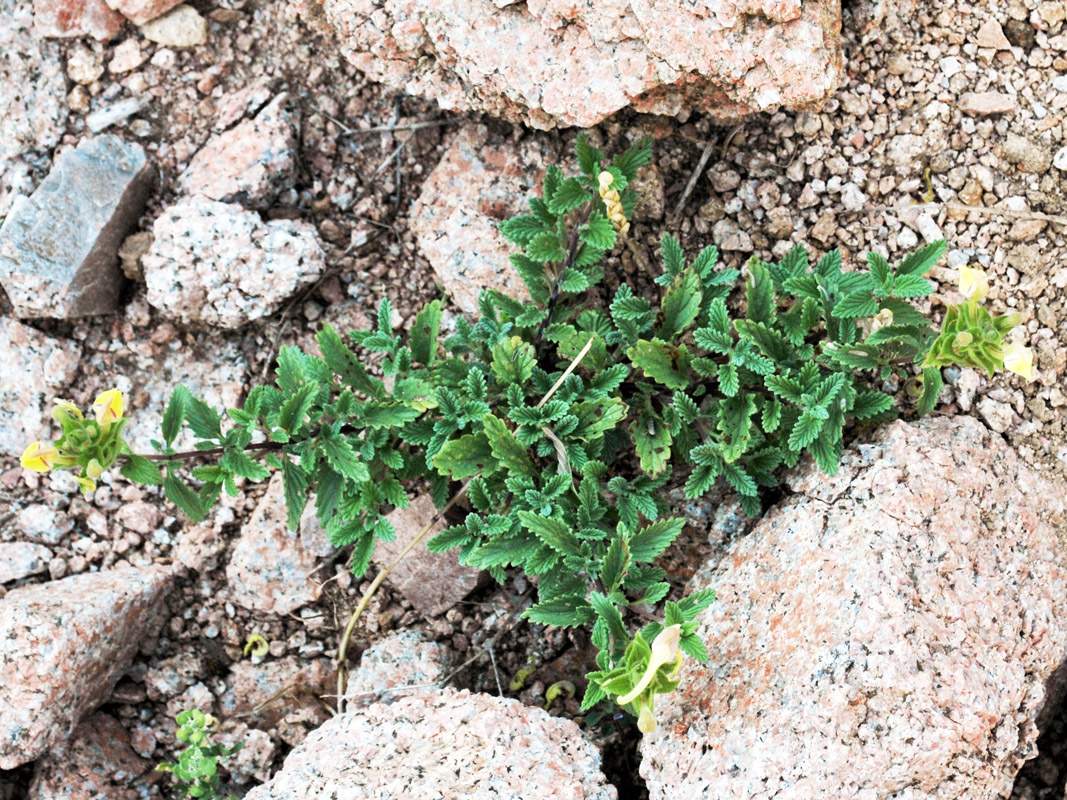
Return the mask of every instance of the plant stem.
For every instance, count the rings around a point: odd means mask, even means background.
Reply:
[[[185,451],[171,454],[156,454],[140,455],[140,457],[150,461],[187,460],[197,457],[205,457],[221,455],[226,452],[226,448],[220,447],[204,450]],[[281,450],[285,444],[277,442],[261,442],[247,445],[243,451],[259,451],[268,452]]]
[[[576,258],[580,242],[579,229],[588,220],[595,200],[587,204],[579,219],[575,223],[571,231],[568,244],[568,251],[565,259],[552,282],[551,292],[544,317],[535,335],[534,342],[535,353],[538,359],[543,336],[560,297],[559,281],[563,272],[572,266]]]

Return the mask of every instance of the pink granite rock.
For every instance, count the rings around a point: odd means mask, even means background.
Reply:
[[[1011,95],[995,91],[979,92],[966,92],[959,99],[959,109],[966,114],[977,116],[985,116],[1012,112],[1015,108],[1015,98]]]
[[[426,549],[425,542],[448,527],[444,520],[439,520],[424,541],[410,552],[392,571],[387,579],[421,614],[435,616],[445,612],[477,587],[481,571],[458,564],[455,551],[440,553]],[[433,518],[437,512],[429,495],[420,495],[408,508],[392,510],[387,518],[396,531],[396,537],[390,542],[378,541],[374,547],[373,562],[383,567],[395,560],[399,555]]]
[[[370,78],[410,93],[435,98],[445,109],[477,110],[544,129],[557,125],[590,127],[625,106],[656,114],[707,112],[726,118],[782,107],[794,109],[819,106],[837,86],[841,67],[839,3],[835,0],[589,0],[534,0],[502,6],[492,0],[323,0],[326,17],[338,30],[344,55]]]
[[[404,630],[389,635],[363,652],[358,669],[352,672],[345,688],[346,706],[349,710],[366,706],[374,702],[391,702],[406,692],[423,692],[447,677],[451,664],[450,650],[443,645],[428,639],[422,633],[412,630]]]
[[[49,436],[51,429],[51,402],[55,395],[72,380],[77,369],[81,350],[76,343],[47,336],[15,320],[5,317],[0,319],[0,452],[12,455],[21,454],[30,441]]]
[[[172,580],[164,568],[139,569],[128,567],[77,575],[59,581],[14,589],[0,601],[0,769],[11,769],[40,757],[44,752],[67,738],[85,714],[104,702],[144,640],[161,621],[163,597]]]
[[[652,798],[871,798],[992,800],[1007,795],[1023,761],[1034,754],[1038,717],[1046,701],[1046,682],[1067,656],[1067,490],[1034,472],[998,437],[972,418],[940,417],[912,426],[899,421],[883,429],[871,443],[851,447],[837,476],[830,479],[809,467],[788,481],[796,493],[766,515],[750,535],[734,544],[717,566],[696,575],[690,585],[715,587],[719,599],[704,614],[699,631],[711,655],[706,665],[685,664],[679,690],[658,704],[659,728],[644,738],[642,772]]]
[[[306,800],[329,797],[375,800],[446,798],[482,800],[616,800],[617,793],[600,772],[600,756],[573,721],[557,718],[513,700],[449,689],[421,693],[334,717],[313,732],[288,756],[282,769],[269,783],[251,790],[245,800]]]
[[[225,202],[239,202],[249,207],[264,208],[269,207],[291,179],[295,161],[295,137],[293,116],[289,110],[289,96],[283,93],[279,95],[251,120],[244,120],[229,130],[215,135],[195,154],[179,181],[179,187],[187,193]]]
[[[250,518],[242,527],[240,537],[231,555],[226,571],[231,596],[234,602],[250,610],[285,615],[306,604],[317,600],[321,593],[320,578],[314,574],[319,564],[318,557],[306,550],[299,534],[288,529],[281,471],[276,472]]]
[[[118,12],[124,17],[139,26],[144,24],[166,13],[181,2],[181,0],[106,0],[108,6]]]
[[[39,36],[53,38],[69,38],[89,35],[99,40],[108,40],[116,35],[125,21],[123,16],[114,11],[102,0],[33,0],[34,16],[34,27]]]
[[[309,709],[318,714],[317,725],[325,720],[329,714],[316,699],[336,692],[336,672],[331,662],[324,658],[309,658],[293,655],[278,659],[271,659],[259,664],[244,660],[234,664],[226,680],[227,688],[219,699],[220,712],[224,718],[240,717],[257,726],[270,727],[276,725],[287,714],[299,709]],[[333,705],[332,698],[327,703]]]
[[[157,781],[163,776],[154,771],[154,764],[141,758],[132,750],[127,732],[117,720],[105,713],[95,713],[76,727],[70,739],[55,746],[36,766],[27,800],[149,800],[160,797]]]
[[[324,254],[311,225],[293,220],[262,221],[259,215],[234,204],[226,204],[199,197],[184,199],[164,210],[153,226],[154,242],[141,261],[146,283],[148,303],[186,324],[200,324],[233,329],[273,312],[302,285],[317,278],[325,268]]]
[[[546,165],[553,158],[537,140],[527,140],[517,147],[510,143],[490,142],[487,127],[475,124],[464,127],[456,134],[442,160],[423,183],[421,193],[411,211],[411,228],[416,236],[419,248],[458,307],[466,313],[476,312],[478,294],[485,288],[495,288],[515,298],[529,299],[526,289],[510,262],[510,254],[516,251],[498,230],[498,223],[525,209],[524,197],[539,189]]]

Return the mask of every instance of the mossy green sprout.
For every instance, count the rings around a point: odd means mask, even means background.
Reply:
[[[219,767],[231,756],[240,750],[242,742],[228,748],[211,742],[211,737],[218,727],[218,721],[212,716],[195,709],[188,709],[178,714],[176,721],[179,727],[175,737],[188,746],[180,753],[177,763],[162,763],[157,766],[158,771],[169,772],[174,776],[176,789],[181,796],[203,800],[223,800],[217,792],[220,782]]]

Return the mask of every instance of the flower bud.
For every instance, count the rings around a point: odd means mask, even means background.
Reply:
[[[605,170],[600,173],[598,177],[599,186],[602,193],[614,182],[614,177],[612,173]]]
[[[962,331],[957,333],[954,339],[953,346],[956,349],[969,346],[973,341],[973,335],[967,331]]]
[[[681,626],[676,624],[664,628],[653,641],[651,647],[651,658],[644,674],[636,686],[627,694],[618,698],[617,702],[620,706],[624,706],[632,702],[644,691],[654,678],[657,670],[665,664],[678,661],[680,657],[679,646],[681,635]]]
[[[650,733],[654,732],[657,726],[657,722],[652,707],[651,700],[646,704],[642,704],[640,708],[638,719],[638,729],[644,734]]]
[[[62,423],[71,419],[82,419],[83,415],[79,408],[70,401],[62,399],[56,399],[54,402],[54,407],[52,411],[52,416],[55,421]]]

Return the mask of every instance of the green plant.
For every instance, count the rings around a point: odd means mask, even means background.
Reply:
[[[221,800],[217,793],[220,780],[217,768],[242,747],[242,742],[228,748],[211,742],[211,735],[216,729],[218,724],[216,718],[193,709],[181,711],[175,719],[179,727],[175,737],[188,745],[180,754],[177,763],[162,763],[157,766],[157,770],[171,773],[175,779],[176,788],[183,796],[208,800]]]
[[[143,458],[128,477],[160,477],[167,496],[194,519],[201,519],[222,490],[236,495],[238,478],[256,482],[281,469],[290,525],[295,528],[312,491],[318,516],[335,546],[352,545],[351,569],[362,575],[376,542],[396,535],[384,512],[408,505],[408,490],[426,484],[439,508],[465,491],[470,506],[465,518],[428,542],[435,551],[458,549],[461,562],[486,570],[500,581],[510,566],[536,577],[538,600],[524,615],[534,623],[561,626],[592,625],[592,640],[599,651],[583,707],[610,697],[637,716],[644,731],[654,726],[653,697],[676,686],[682,653],[707,658],[696,629],[698,615],[715,597],[709,590],[670,602],[671,582],[655,561],[681,533],[684,520],[670,515],[667,489],[677,486],[696,499],[722,480],[736,491],[749,515],[761,511],[760,490],[777,485],[779,472],[809,454],[828,475],[837,471],[846,425],[887,421],[895,416],[894,398],[876,388],[889,377],[922,367],[921,413],[935,406],[945,362],[1002,366],[1001,335],[1018,320],[956,309],[950,344],[909,301],[933,290],[924,275],[946,250],[943,241],[928,245],[894,266],[876,253],[867,254],[868,271],[844,271],[837,250],[812,263],[801,245],[775,264],[749,259],[740,297],[733,292],[742,273],[720,267],[714,246],[689,260],[672,236],[662,237],[663,273],[655,279],[657,298],[640,297],[625,283],[604,284],[603,258],[629,228],[635,200],[630,184],[650,156],[650,144],[642,141],[604,167],[602,153],[578,138],[579,175],[567,177],[553,165],[545,175],[542,197],[530,200],[530,212],[503,223],[502,232],[522,250],[511,257],[530,299],[517,300],[490,289],[481,295],[478,320],[457,319],[452,334],[441,335],[442,303],[434,300],[419,313],[408,336],[393,333],[389,301],[382,301],[375,328],[343,335],[325,325],[317,336],[321,356],[282,347],[274,385],[253,386],[243,406],[220,413],[179,386],[167,406],[155,457],[167,475]],[[184,426],[198,438],[195,451],[179,453],[172,446]],[[632,632],[633,621],[664,601],[663,618]],[[186,459],[211,457],[214,462],[191,469],[197,488],[181,475]]]

